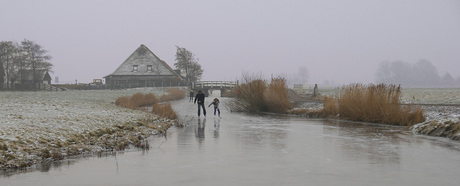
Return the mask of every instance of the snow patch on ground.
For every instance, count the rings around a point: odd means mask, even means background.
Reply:
[[[131,96],[136,93],[153,93],[156,95],[161,95],[165,93],[163,89],[159,88],[138,88],[140,89],[118,90],[96,90],[49,92],[0,92],[0,101],[2,105],[0,109],[0,168],[16,167],[22,164],[33,164],[43,160],[36,157],[42,148],[58,147],[64,143],[69,141],[74,144],[79,142],[72,142],[74,137],[80,134],[86,134],[100,129],[109,128],[134,121],[149,114],[142,111],[128,109],[116,106],[114,103],[117,98],[123,96]],[[80,148],[89,148],[100,149],[96,144],[85,144]]]

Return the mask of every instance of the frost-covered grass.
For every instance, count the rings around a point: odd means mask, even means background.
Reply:
[[[460,88],[402,88],[402,94],[401,101],[402,103],[413,104],[460,104]]]
[[[145,146],[145,138],[159,130],[154,129],[170,126],[172,121],[141,111],[116,106],[114,102],[118,97],[129,96],[139,92],[145,94],[152,93],[161,97],[165,92],[161,89],[145,89],[118,90],[97,90],[54,92],[0,92],[0,100],[1,104],[0,113],[0,169],[10,168],[25,167],[44,161],[62,159],[68,156],[112,150],[123,150],[131,144],[138,146]]]
[[[411,127],[411,131],[412,130],[420,134],[428,135],[433,136],[437,136],[449,138],[455,140],[460,140],[460,122],[459,118],[451,118],[451,120],[434,120],[418,124]]]

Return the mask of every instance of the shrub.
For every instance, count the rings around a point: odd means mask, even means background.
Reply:
[[[288,98],[288,95],[286,83],[285,79],[281,78],[275,78],[271,80],[268,90],[264,92],[264,99],[265,105],[266,105],[269,112],[280,113],[284,113],[288,111],[286,110],[292,109],[292,106]]]
[[[266,81],[262,79],[260,75],[254,75],[250,76],[246,74],[242,76],[245,83],[239,85],[234,89],[232,95],[236,98],[228,103],[229,107],[234,111],[264,112],[285,113],[293,107],[289,101],[285,78],[273,78],[268,86]]]
[[[328,96],[324,97],[323,106],[323,111],[322,109],[321,114],[323,117],[334,116],[338,114],[338,109],[337,100],[335,98],[327,97]]]
[[[330,98],[325,99],[323,113],[326,115],[331,115],[337,113],[343,118],[358,121],[379,123],[399,125],[410,126],[425,121],[425,119],[422,108],[413,108],[409,106],[402,107],[400,103],[401,90],[400,86],[380,84],[376,85],[371,84],[367,86],[360,84],[352,84],[342,87],[340,95],[336,102],[334,99]]]
[[[115,101],[115,105],[133,109],[138,109],[141,107],[150,106],[158,102],[158,101],[155,95],[151,93],[146,94],[140,93],[136,93],[130,97],[126,96],[120,97]]]
[[[179,100],[184,98],[185,96],[186,95],[184,90],[182,90],[175,88],[171,88],[167,90],[167,92],[168,94],[161,96],[160,101],[162,102],[166,101]]]
[[[177,115],[175,111],[174,111],[169,103],[163,104],[158,104],[158,100],[154,94],[147,94],[137,93],[130,97],[119,97],[114,104],[128,108],[135,109],[140,109],[142,106],[141,110],[147,109],[144,106],[148,106],[152,105],[152,109],[151,112],[161,117],[173,120],[177,119]],[[185,91],[176,88],[172,88],[167,90],[168,94],[164,95],[159,99],[162,101],[167,101],[181,99],[185,97]],[[99,137],[107,133],[111,134],[116,131],[110,131],[101,129],[95,131],[94,134]],[[130,131],[135,129],[135,127],[127,125],[125,126],[119,126],[120,129],[130,130]],[[169,126],[160,130],[166,130]],[[149,122],[142,122],[143,124],[147,124]],[[151,128],[153,127],[146,126]]]
[[[125,96],[117,98],[116,102],[115,100],[115,105],[127,108],[133,108],[132,104],[131,106],[129,99],[130,101],[129,97]]]
[[[165,103],[167,104],[157,104],[153,105],[152,112],[153,113],[158,115],[164,118],[173,119],[177,119],[177,115],[169,103]]]
[[[137,108],[145,106],[149,106],[155,104],[157,101],[157,99],[154,94],[151,93],[147,94],[137,93],[130,97],[130,103],[136,107]]]

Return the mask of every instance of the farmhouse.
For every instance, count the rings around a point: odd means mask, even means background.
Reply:
[[[51,77],[48,72],[47,70],[35,70],[35,73],[32,71],[34,70],[29,70],[21,69],[23,70],[19,70],[20,78],[21,76],[21,83],[25,84],[29,84],[33,85],[36,81],[36,83],[51,84]],[[34,77],[34,73],[35,75],[35,79]]]
[[[167,86],[177,86],[182,82],[182,78],[179,73],[174,70],[166,63],[160,59],[149,49],[144,45],[140,45],[113,73],[104,77],[107,85],[111,85],[113,87],[123,88],[144,87]]]

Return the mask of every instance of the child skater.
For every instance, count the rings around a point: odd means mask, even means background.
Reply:
[[[219,99],[215,98],[212,103],[207,107],[211,107],[209,106],[214,105],[214,117],[216,114],[216,110],[218,111],[218,115],[220,118],[220,114],[219,103],[220,103]]]

